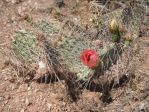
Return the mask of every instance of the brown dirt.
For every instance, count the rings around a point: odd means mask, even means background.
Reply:
[[[24,28],[28,29],[32,31],[33,30],[29,23],[25,19],[28,14],[32,17],[34,21],[38,20],[43,19],[51,20],[56,19],[56,21],[61,21],[59,16],[66,17],[72,17],[84,26],[88,25],[88,27],[92,25],[89,19],[90,15],[87,13],[88,9],[87,1],[83,1],[78,5],[75,1],[71,0],[66,0],[65,5],[61,8],[56,8],[62,15],[57,14],[54,10],[50,13],[48,8],[52,6],[55,7],[53,4],[53,0],[7,0],[2,0],[0,3],[0,111],[3,112],[133,112],[141,112],[141,110],[145,112],[149,111],[149,51],[149,45],[148,30],[147,26],[143,26],[143,36],[139,37],[139,45],[136,43],[137,54],[135,60],[137,63],[135,71],[133,73],[135,77],[124,86],[112,90],[112,94],[113,100],[111,103],[106,105],[102,103],[100,99],[101,93],[87,90],[84,90],[82,94],[80,94],[79,99],[75,102],[71,101],[67,94],[66,85],[64,81],[60,81],[48,84],[42,83],[31,82],[27,83],[23,82],[23,79],[17,76],[11,65],[6,65],[7,60],[11,58],[10,46],[13,39],[14,32],[19,29]],[[73,9],[69,8],[71,7],[76,7]],[[20,1],[17,3],[14,1]],[[18,10],[20,11],[18,14]]]

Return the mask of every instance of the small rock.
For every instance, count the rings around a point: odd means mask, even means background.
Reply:
[[[28,98],[26,98],[25,102],[26,106],[28,106],[32,103],[30,103]]]
[[[26,100],[24,98],[20,100],[20,101],[24,103]]]
[[[0,101],[3,101],[4,99],[4,97],[2,96],[0,96]]]
[[[8,79],[8,77],[5,77],[4,80],[7,81]]]
[[[19,6],[17,10],[18,15],[23,19],[26,19],[28,17],[27,10],[25,6]]]
[[[31,90],[31,87],[26,88],[29,90]]]
[[[40,90],[39,89],[35,89],[34,92],[35,93],[39,92]]]
[[[8,99],[6,100],[11,99],[10,95],[6,95],[5,98]]]
[[[13,84],[12,84],[8,86],[10,87],[9,88],[12,90],[13,90],[17,87]]]
[[[11,0],[12,5],[13,4],[16,4],[20,2],[20,0]]]
[[[19,112],[25,112],[25,109],[21,109],[21,111]]]
[[[6,104],[8,103],[8,100],[7,100],[3,103]]]
[[[61,104],[65,106],[67,104],[64,102]]]
[[[51,110],[52,104],[51,103],[47,103],[47,106],[49,110]]]
[[[37,68],[36,74],[34,78],[35,79],[37,79],[43,75],[48,73],[48,68],[46,64],[47,63],[45,63],[41,61],[38,63],[38,70]]]

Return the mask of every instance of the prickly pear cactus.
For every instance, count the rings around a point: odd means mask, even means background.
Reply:
[[[86,42],[88,41],[83,41],[77,40],[74,38],[69,38],[62,41],[64,42],[60,44],[57,48],[60,53],[62,57],[62,58],[66,64],[68,68],[71,72],[73,72],[77,74],[79,78],[84,78],[89,74],[94,71],[90,70],[92,69],[89,69],[81,63],[80,57],[81,53],[83,50],[84,49],[90,49],[91,46],[93,49],[93,46],[91,42],[90,41]]]
[[[123,43],[124,45],[123,39],[118,43],[110,41],[112,37],[110,33],[108,26],[110,21],[114,18],[120,23],[124,24],[125,29],[129,32],[133,32],[132,38],[136,38],[138,34],[139,30],[139,24],[140,26],[142,19],[143,9],[141,6],[133,5],[122,9],[116,10],[112,12],[107,13],[102,16],[100,20],[101,25],[98,26],[98,32],[93,38],[93,33],[89,31],[87,31],[78,25],[77,25],[72,22],[66,22],[67,24],[58,29],[54,25],[49,22],[45,21],[35,22],[37,23],[32,23],[33,25],[44,33],[45,33],[47,37],[45,38],[48,40],[52,40],[56,38],[53,34],[59,34],[59,37],[64,37],[57,40],[58,41],[56,46],[52,46],[49,44],[50,48],[55,49],[58,54],[51,55],[53,53],[49,50],[47,54],[51,54],[50,56],[57,57],[55,58],[49,57],[51,62],[49,63],[54,63],[54,65],[56,65],[55,60],[51,60],[56,58],[59,63],[64,63],[69,72],[77,74],[78,80],[84,80],[89,79],[90,76],[92,76],[98,71],[99,74],[103,75],[103,70],[106,70],[105,67],[108,68],[113,64],[115,64],[118,58],[119,58],[123,51]],[[13,49],[17,55],[18,55],[28,60],[32,60],[30,59],[37,60],[33,57],[36,57],[32,51],[40,51],[36,45],[36,40],[32,34],[25,32],[20,32],[16,33],[15,40],[13,43]],[[92,49],[96,51],[99,55],[101,57],[101,61],[100,62],[101,66],[99,66],[95,69],[91,69],[87,67],[81,62],[80,58],[81,54],[84,49]],[[103,47],[99,47],[99,46],[95,44],[95,41],[105,41],[105,43]],[[120,38],[122,38],[123,34],[120,34]],[[52,44],[52,41],[48,42]]]
[[[111,49],[115,47],[114,43],[108,43],[110,44],[106,46],[105,49],[101,48],[98,46],[92,41],[88,39],[80,40],[82,39],[75,39],[75,37],[71,37],[64,39],[61,43],[57,48],[57,49],[66,65],[67,65],[67,68],[72,72],[77,74],[79,80],[83,79],[84,80],[89,78],[89,76],[94,74],[95,70],[89,68],[84,65],[83,64],[81,61],[80,56],[81,58],[81,54],[84,49],[92,49],[96,51],[100,56],[102,59],[110,50]]]
[[[77,36],[79,36],[78,34],[79,30],[76,35],[75,37],[75,32],[71,31],[73,32],[72,35],[74,37],[70,37],[64,38],[64,39],[58,47],[56,48],[60,54],[61,54],[62,58],[70,71],[76,73],[78,77],[78,79],[82,79],[84,80],[89,78],[89,76],[93,75],[97,70],[102,71],[102,67],[103,69],[106,65],[107,69],[111,64],[109,63],[116,63],[116,61],[119,57],[117,56],[120,56],[125,46],[125,42],[122,40],[118,45],[115,43],[111,42],[112,35],[109,32],[108,25],[110,21],[114,18],[118,21],[116,22],[122,23],[126,28],[128,33],[133,31],[133,33],[132,38],[136,38],[137,34],[138,36],[139,28],[138,30],[140,23],[141,25],[143,10],[143,8],[139,6],[135,6],[132,8],[131,6],[120,10],[114,11],[115,12],[105,14],[101,19],[101,20],[103,24],[100,26],[99,27],[99,32],[101,29],[101,35],[99,34],[100,35],[93,40],[91,37],[93,36],[84,35],[84,31],[80,29],[80,37]],[[99,54],[102,59],[101,64],[98,68],[94,70],[89,68],[82,64],[81,60],[80,59],[81,51],[82,53],[83,49],[93,49]],[[98,40],[98,38],[101,41],[104,41],[100,38],[107,39],[108,36],[108,40],[106,40],[108,44],[105,45],[104,48],[101,48],[95,45],[94,41]],[[78,28],[77,26],[73,25],[71,27]],[[122,38],[123,34],[124,33],[121,33],[120,38]],[[128,12],[126,10],[130,10],[129,15]],[[70,24],[69,27],[71,26]],[[102,27],[105,26],[104,28]],[[103,33],[104,31],[104,35]]]

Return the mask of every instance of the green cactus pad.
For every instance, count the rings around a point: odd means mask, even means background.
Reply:
[[[36,46],[36,39],[34,35],[29,32],[28,32],[24,30],[19,30],[21,31],[17,31],[14,37],[15,40],[13,41],[12,48],[16,55],[17,56],[20,58],[21,58],[28,61],[33,61],[33,52]]]
[[[101,57],[104,57],[108,51],[114,48],[114,44],[112,43],[111,43],[105,47],[105,49],[100,48],[95,45],[94,44],[91,40],[87,40],[85,41],[76,39],[72,37],[73,38],[65,38],[57,48],[57,49],[66,65],[67,65],[67,68],[72,72],[77,74],[78,78],[79,79],[83,79],[83,80],[89,76],[94,74],[95,70],[89,68],[84,65],[83,64],[80,59],[82,51],[85,49],[92,49],[96,51]]]
[[[36,22],[35,21],[34,26],[38,28],[44,32],[45,33],[53,34],[54,33],[58,33],[59,31],[54,25],[53,23],[45,21],[46,20],[41,20],[43,21]]]

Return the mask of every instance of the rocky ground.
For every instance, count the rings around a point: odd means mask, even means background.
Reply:
[[[52,83],[44,84],[46,83],[39,83],[32,81],[28,82],[24,82],[23,78],[18,75],[16,71],[11,64],[7,64],[7,61],[12,58],[12,53],[10,49],[11,43],[13,40],[13,36],[15,32],[19,30],[24,28],[28,30],[33,31],[36,35],[41,34],[31,26],[30,19],[34,21],[41,20],[50,20],[55,22],[59,27],[62,23],[60,22],[66,20],[64,19],[73,18],[77,22],[79,22],[82,26],[87,27],[91,27],[98,23],[92,21],[91,16],[88,12],[88,3],[90,0],[86,1],[74,0],[64,0],[64,4],[55,4],[53,0],[1,0],[0,3],[0,111],[3,112],[149,112],[149,53],[149,49],[148,20],[149,18],[147,14],[145,15],[145,19],[140,28],[140,33],[137,41],[134,45],[135,53],[134,61],[136,64],[135,69],[131,71],[133,78],[123,86],[118,88],[114,88],[111,93],[113,100],[110,104],[104,104],[100,99],[101,93],[87,90],[84,90],[76,102],[71,101],[68,96],[65,81],[60,81]]]

